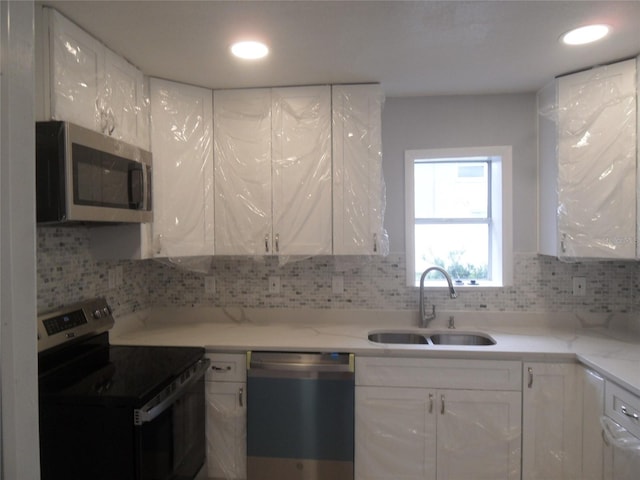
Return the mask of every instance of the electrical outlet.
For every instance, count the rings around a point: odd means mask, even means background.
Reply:
[[[216,287],[215,284],[215,277],[213,276],[206,276],[205,279],[204,286],[205,290],[205,294],[209,294],[210,295],[215,294]]]
[[[586,278],[584,277],[574,277],[572,278],[573,286],[573,296],[585,296],[586,294]]]
[[[340,295],[344,293],[344,277],[341,275],[333,275],[332,280],[332,293],[335,295]]]
[[[278,276],[270,276],[269,279],[269,293],[274,294],[279,294],[281,289],[280,277]]]
[[[117,269],[113,268],[108,270],[108,288],[111,289],[115,289],[116,287],[116,283],[117,279],[116,274],[116,270]]]
[[[108,270],[108,289],[114,289],[120,287],[123,283],[123,266],[118,266]]]

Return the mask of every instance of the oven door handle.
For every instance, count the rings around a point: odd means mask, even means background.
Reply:
[[[152,421],[174,404],[176,400],[182,396],[189,387],[197,382],[205,375],[210,363],[210,359],[204,357],[194,365],[191,376],[183,383],[177,386],[172,383],[161,392],[139,409],[134,409],[134,425],[139,426],[144,423]]]

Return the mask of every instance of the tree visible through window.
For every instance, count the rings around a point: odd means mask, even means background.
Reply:
[[[417,285],[422,272],[431,265],[441,266],[450,273],[453,279],[468,284],[501,284],[503,279],[502,265],[503,233],[502,219],[504,154],[493,154],[485,148],[473,149],[452,149],[433,151],[407,151],[405,159],[407,194],[407,254],[408,284]],[[438,272],[432,272],[426,279],[439,281],[443,278]],[[493,147],[499,150],[505,147]]]

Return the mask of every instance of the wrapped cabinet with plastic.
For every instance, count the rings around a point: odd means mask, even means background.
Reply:
[[[640,440],[623,427],[606,416],[600,418],[602,429],[602,434],[605,444],[605,472],[604,476],[605,480],[638,480],[640,473]]]
[[[382,170],[381,113],[384,102],[384,94],[379,84],[367,84],[365,85],[336,85],[332,87],[333,123],[332,137],[333,153],[333,253],[339,255],[387,255],[389,251],[389,239],[383,225],[386,197]]]
[[[219,480],[243,480],[247,478],[246,469],[246,411],[244,387],[245,383],[207,382],[206,422],[207,442],[207,469],[209,478]]]
[[[429,358],[375,357],[356,357],[355,428],[355,480],[389,480],[406,479],[435,480],[439,478],[486,480],[521,480],[522,387],[520,362]]]
[[[44,7],[41,14],[42,29],[37,32],[43,34],[37,49],[42,48],[43,70],[42,102],[44,109],[39,115],[45,120],[52,119],[68,121],[76,124],[149,150],[149,101],[146,90],[143,72],[107,47],[84,30],[53,9]]]
[[[561,77],[556,80],[556,105],[543,105],[539,114],[555,122],[557,174],[557,256],[562,259],[571,260],[586,258],[636,259],[637,201],[637,182],[636,163],[637,141],[636,60],[629,60]],[[546,204],[541,194],[541,208],[551,208]],[[541,159],[541,170],[543,170],[545,159]]]
[[[214,195],[212,133],[212,90],[152,78],[150,83],[152,116],[151,134],[154,157],[154,185],[153,200],[154,206],[153,247],[155,256],[172,258],[179,257],[210,256],[214,253],[213,235],[214,231]]]
[[[216,91],[214,95],[214,119],[216,210],[216,254],[229,255],[252,255],[305,256],[331,253],[331,100],[329,86]]]

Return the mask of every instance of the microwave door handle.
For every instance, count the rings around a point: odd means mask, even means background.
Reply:
[[[142,209],[146,211],[151,210],[151,169],[148,165],[143,165],[142,172]]]
[[[144,207],[144,176],[145,178],[144,169],[144,164],[141,169],[133,169],[129,170],[129,177],[128,179],[129,187],[130,208],[139,210]]]

